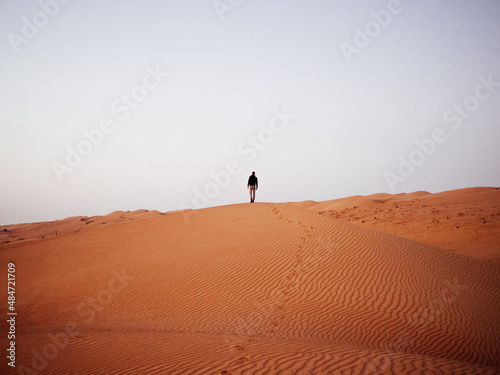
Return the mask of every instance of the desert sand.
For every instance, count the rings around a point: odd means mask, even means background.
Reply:
[[[417,192],[409,194],[376,194],[368,196],[358,196],[317,203],[312,201],[297,204],[325,215],[355,224],[408,238],[452,251],[460,253],[480,259],[495,259],[500,261],[500,188],[468,188],[433,194],[426,192]]]
[[[395,196],[384,194],[322,202],[236,204],[193,211],[162,213],[155,211],[116,212],[104,217],[76,217],[50,223],[20,224],[0,227],[2,278],[7,281],[7,262],[16,264],[16,370],[9,367],[4,357],[0,365],[1,373],[78,374],[476,374],[500,374],[500,335],[499,188],[477,188],[434,194],[422,192]],[[2,350],[8,349],[6,318],[2,324]],[[7,288],[0,288],[0,300],[7,301]],[[7,305],[2,301],[1,314],[6,317]]]

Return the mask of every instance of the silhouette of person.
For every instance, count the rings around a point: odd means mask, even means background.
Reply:
[[[258,180],[256,176],[255,177],[255,173],[253,170],[251,177],[250,175],[248,180],[247,187],[248,189],[249,187],[250,195],[250,201],[252,204],[255,200],[255,192],[258,188]]]

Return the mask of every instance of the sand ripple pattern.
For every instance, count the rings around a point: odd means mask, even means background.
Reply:
[[[400,237],[341,222],[291,204],[256,203],[212,208],[193,212],[188,224],[181,213],[164,215],[120,225],[102,227],[47,241],[14,244],[0,251],[2,260],[12,259],[18,264],[19,276],[25,283],[19,287],[19,309],[23,311],[23,322],[19,324],[20,346],[19,363],[33,369],[33,351],[41,353],[52,342],[50,336],[64,331],[66,323],[75,322],[81,332],[49,359],[39,374],[444,374],[496,374],[500,372],[500,268],[497,264],[474,259]],[[125,270],[130,277],[120,292],[110,287],[117,270]]]

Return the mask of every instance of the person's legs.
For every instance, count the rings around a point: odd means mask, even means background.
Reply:
[[[255,198],[255,186],[250,186],[250,198],[251,202],[254,202]]]

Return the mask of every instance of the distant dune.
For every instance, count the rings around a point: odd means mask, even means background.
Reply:
[[[81,216],[71,217],[61,220],[46,222],[6,225],[0,226],[0,245],[24,240],[41,239],[49,237],[73,234],[81,230],[109,224],[115,224],[139,220],[161,215],[163,214],[155,210],[151,211],[147,210],[138,210],[130,212],[119,211],[103,216],[91,216],[93,217]]]
[[[417,193],[396,196],[381,194],[322,202],[237,204],[187,212],[160,213],[155,211],[117,212],[103,217],[71,218],[51,223],[23,224],[0,227],[4,234],[1,250],[3,280],[7,280],[7,262],[16,264],[17,370],[11,370],[3,360],[0,368],[13,374],[33,370],[41,374],[439,374],[498,374],[500,370],[500,266],[498,253],[499,235],[499,189],[479,188],[437,194]],[[0,299],[7,301],[7,288],[0,288]],[[8,348],[6,334],[1,337],[2,348]],[[8,308],[2,303],[0,312],[5,318]]]
[[[422,192],[395,195],[385,194],[376,194],[368,196],[358,196],[317,203],[310,201],[304,207],[330,217],[346,221],[358,225],[401,236],[480,259],[492,259],[500,262],[500,188],[470,188],[433,194]]]

